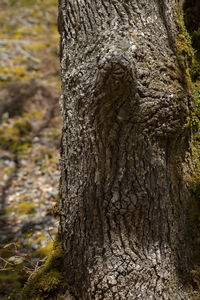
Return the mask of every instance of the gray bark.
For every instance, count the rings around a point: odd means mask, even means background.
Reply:
[[[62,94],[60,102],[63,121],[63,131],[61,157],[61,233],[66,254],[65,261],[66,278],[76,299],[174,299],[190,299],[184,281],[189,262],[185,225],[186,221],[185,212],[188,193],[184,180],[184,164],[190,139],[189,110],[188,106],[189,98],[183,72],[180,68],[176,53],[175,0],[59,0],[59,29],[61,36],[61,62]]]

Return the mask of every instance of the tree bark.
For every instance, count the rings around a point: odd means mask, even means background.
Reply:
[[[61,36],[61,62],[62,94],[60,102],[63,121],[63,129],[61,159],[61,234],[66,255],[65,260],[66,279],[70,284],[71,292],[76,299],[105,299],[190,299],[184,280],[189,263],[188,247],[186,235],[186,201],[189,193],[185,183],[185,163],[190,141],[189,103],[190,99],[177,56],[176,45],[177,29],[175,19],[176,4],[174,0],[59,0],[59,29]]]

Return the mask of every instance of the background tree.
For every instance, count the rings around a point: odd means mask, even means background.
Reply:
[[[189,194],[186,183],[186,176],[188,167],[186,154],[190,149],[191,132],[190,109],[192,102],[186,69],[186,62],[180,58],[176,43],[180,30],[177,18],[175,0],[130,1],[120,0],[59,0],[59,29],[61,36],[61,55],[62,89],[61,103],[63,122],[63,131],[61,156],[61,232],[65,253],[65,261],[66,279],[70,285],[72,294],[79,299],[189,299],[189,289],[184,282],[187,276],[190,264],[186,224],[186,204]]]

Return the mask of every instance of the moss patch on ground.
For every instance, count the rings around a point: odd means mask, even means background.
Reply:
[[[36,208],[37,208],[35,204],[27,202],[21,202],[23,203],[19,203],[17,207],[16,212],[19,214],[31,214],[35,212]]]
[[[27,150],[31,146],[32,142],[30,137],[28,135],[32,128],[30,123],[26,120],[18,120],[13,123],[7,123],[2,125],[0,129],[0,145],[3,149],[12,151],[13,152],[17,152],[22,153]]]

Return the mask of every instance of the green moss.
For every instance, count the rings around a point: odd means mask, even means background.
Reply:
[[[194,57],[191,67],[191,76],[193,81],[200,80],[200,60],[199,60],[195,57]]]
[[[30,214],[34,213],[36,209],[36,205],[32,203],[24,202],[23,202],[19,204],[16,211],[19,214]]]
[[[39,119],[43,117],[41,116],[43,116],[41,112],[37,111],[30,113],[25,112],[23,113],[23,117],[25,117],[27,119],[34,120],[35,119]]]
[[[192,89],[191,68],[193,64],[194,58],[194,51],[191,44],[191,38],[185,26],[184,21],[183,15],[178,10],[177,15],[177,22],[178,34],[176,43],[177,49],[177,56],[179,64],[179,66],[182,72],[183,78],[184,76],[184,81],[189,89]]]
[[[45,241],[46,239],[46,237],[45,236],[42,236],[38,237],[38,238],[36,242],[38,244],[40,244],[41,241]]]
[[[13,205],[9,207],[6,211],[7,213],[11,213],[14,212],[19,215],[22,214],[30,214],[34,213],[37,207],[35,204],[27,202],[22,202],[17,205]]]
[[[21,294],[20,300],[35,300],[54,299],[54,298],[58,292],[67,288],[64,279],[62,272],[63,260],[64,255],[61,243],[58,238],[54,243],[53,249],[46,262],[43,268],[37,272],[37,274],[32,276],[25,286]]]
[[[200,74],[200,61],[198,58],[196,50],[192,46],[192,38],[190,34],[189,34],[185,25],[184,18],[180,11],[177,14],[177,25],[179,33],[177,39],[177,52],[179,64],[182,70],[183,77],[186,84],[186,88],[192,92],[194,97],[195,104],[195,108],[191,109],[190,112],[192,129],[194,133],[199,131],[200,125],[200,81],[198,81]]]
[[[7,128],[3,129],[0,129],[0,143],[3,148],[9,147],[12,144],[18,143],[18,141],[19,131],[15,128]]]
[[[15,123],[14,124],[14,128],[17,128],[19,132],[20,136],[24,136],[25,135],[32,130],[32,127],[30,123],[26,120],[20,120]]]
[[[195,29],[190,25],[194,22],[188,19],[187,20],[188,12],[194,21],[195,17],[195,14],[198,15],[198,21],[200,16],[193,11],[197,8],[196,4],[199,2],[195,1],[185,0],[183,7],[183,10],[187,9],[187,13],[184,11],[184,17],[178,12],[178,25],[179,33],[177,41],[177,47],[178,59],[183,72],[185,72],[185,76],[186,88],[190,90],[193,94],[195,107],[190,109],[191,126],[193,137],[193,146],[191,156],[191,165],[193,169],[193,174],[189,181],[191,196],[188,200],[188,233],[193,251],[192,255],[194,269],[192,272],[192,277],[193,281],[196,285],[197,290],[200,290],[200,218],[200,136],[199,134],[200,124],[200,58],[199,54],[200,52],[200,44],[196,43],[196,47],[194,47],[194,36],[199,36],[198,30],[194,33]]]
[[[23,153],[24,152],[31,146],[32,142],[30,138],[26,135],[32,130],[30,123],[25,120],[19,120],[11,125],[7,125],[3,128],[0,129],[0,145],[3,149],[12,151],[13,152]]]
[[[32,237],[33,233],[33,231],[29,232],[28,232],[25,237],[26,239],[30,239],[28,238]]]
[[[53,242],[49,242],[47,245],[47,246],[39,248],[36,252],[35,251],[34,257],[38,257],[43,258],[47,256],[49,256],[53,249]],[[38,240],[37,241],[38,243]]]
[[[196,141],[200,142],[200,136],[198,136],[198,134],[200,127],[200,81],[196,81],[193,85],[193,93],[195,101],[195,108],[192,114],[192,123],[194,132],[198,133],[195,135]]]

